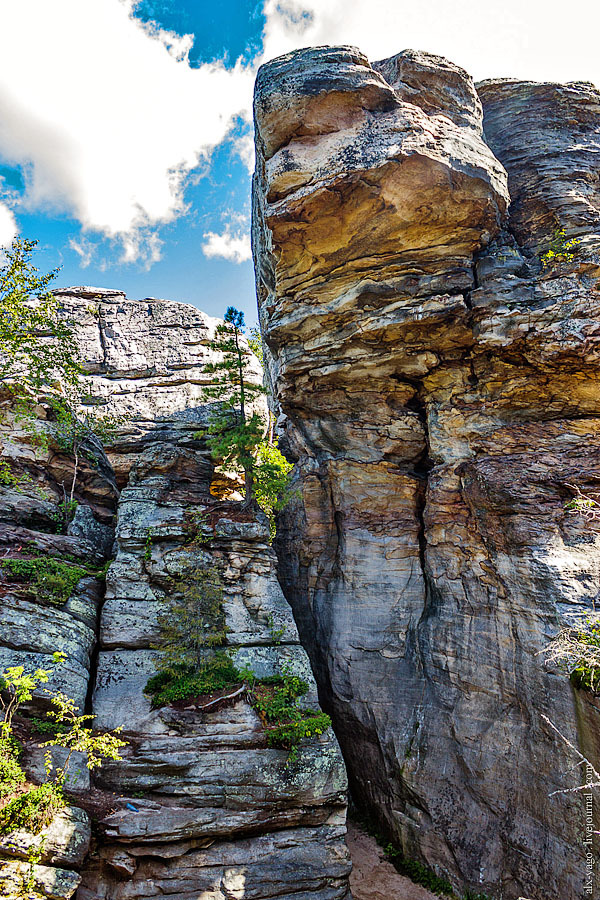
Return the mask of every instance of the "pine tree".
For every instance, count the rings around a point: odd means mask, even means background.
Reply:
[[[210,349],[220,354],[221,359],[206,366],[205,371],[213,375],[213,383],[203,389],[204,399],[215,399],[220,401],[219,407],[210,418],[208,443],[214,457],[224,465],[242,470],[245,478],[245,504],[250,504],[254,497],[254,474],[256,451],[264,437],[265,425],[260,415],[250,410],[251,405],[258,395],[265,393],[265,387],[250,380],[251,355],[244,345],[244,314],[233,307],[227,307],[223,323],[217,326],[214,340],[209,343]]]
[[[157,665],[160,670],[174,670],[185,668],[197,671],[201,669],[206,657],[206,651],[222,645],[226,639],[225,619],[222,606],[223,596],[223,584],[219,569],[214,565],[204,568],[198,565],[175,583],[174,589],[164,601],[165,607],[158,618],[159,636],[153,647],[161,652]]]

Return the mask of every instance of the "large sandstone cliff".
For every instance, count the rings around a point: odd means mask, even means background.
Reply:
[[[78,761],[79,776],[68,783],[73,806],[55,819],[46,835],[13,834],[0,840],[0,896],[15,897],[30,871],[27,854],[45,838],[41,856],[33,871],[36,895],[61,900],[77,895],[80,900],[146,900],[167,895],[173,900],[282,897],[291,900],[344,900],[348,895],[349,856],[344,842],[346,775],[332,730],[302,746],[296,759],[289,760],[287,751],[268,747],[260,719],[244,697],[215,712],[166,707],[153,710],[143,690],[154,669],[157,615],[174,579],[186,579],[195,568],[219,564],[224,580],[224,613],[229,649],[239,667],[249,666],[259,678],[286,670],[303,676],[316,689],[290,609],[279,588],[266,520],[214,495],[214,465],[199,431],[207,424],[201,389],[211,376],[205,372],[216,321],[190,306],[160,300],[130,301],[121,292],[76,288],[59,292],[65,314],[76,323],[76,335],[90,378],[89,403],[124,417],[114,442],[92,462],[84,460],[75,495],[80,505],[66,535],[57,532],[56,511],[64,478],[70,483],[72,460],[51,446],[47,453],[31,446],[30,436],[11,421],[10,398],[4,398],[1,452],[16,473],[32,478],[16,489],[0,484],[0,557],[45,555],[97,567],[109,560],[105,588],[100,579],[85,576],[64,605],[39,597],[25,598],[18,587],[0,578],[0,670],[15,664],[53,668],[49,687],[63,690],[97,716],[96,725],[110,729],[123,725],[127,745],[121,762],[103,765],[91,788],[82,759]],[[27,742],[24,757],[33,780],[43,777],[42,752]],[[206,541],[192,541],[194,520],[210,524]],[[65,664],[54,669],[51,654],[58,649],[67,653]],[[40,404],[40,428],[49,409]]]
[[[580,783],[571,753],[542,718],[545,714],[596,762],[600,754],[599,706],[544,664],[543,648],[569,616],[587,614],[600,590],[599,524],[564,509],[574,492],[597,490],[600,447],[599,341],[600,287],[600,94],[589,84],[554,85],[503,81],[475,85],[465,72],[441,58],[409,51],[372,65],[357,49],[324,47],[294,52],[261,68],[255,90],[256,166],[253,189],[253,244],[261,324],[284,446],[295,461],[300,498],[288,507],[278,534],[279,575],[313,665],[323,705],[332,714],[356,800],[382,820],[404,850],[450,876],[455,884],[497,897],[554,900],[582,896],[585,870],[582,842],[584,811],[581,793],[551,794]],[[557,227],[579,241],[574,260],[543,269],[539,259]]]

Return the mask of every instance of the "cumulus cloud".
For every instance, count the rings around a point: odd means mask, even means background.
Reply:
[[[298,47],[331,43],[358,45],[372,61],[411,46],[445,55],[479,78],[504,75],[541,80],[591,80],[600,85],[600,59],[595,44],[600,21],[598,0],[572,0],[567,19],[549,14],[546,0],[506,0],[501,4],[482,5],[480,0],[428,0],[421,4],[383,0],[264,0],[263,49],[251,63],[211,62],[192,68],[188,56],[194,36],[174,34],[135,18],[136,0],[4,0],[0,5],[0,159],[21,169],[26,187],[19,201],[24,211],[65,213],[81,222],[82,234],[71,246],[86,264],[92,250],[87,238],[101,235],[119,243],[121,261],[137,261],[149,266],[161,256],[160,226],[186,213],[185,188],[190,179],[206,172],[214,149],[228,139],[249,170],[254,166],[250,124],[253,78],[259,63]],[[223,229],[204,233],[204,253],[240,262],[251,256],[247,227],[233,221]],[[0,243],[10,240],[16,232],[13,198],[0,203]],[[587,26],[569,37],[569,29],[583,20]]]
[[[84,229],[121,241],[124,261],[143,258],[150,263],[159,256],[159,242],[154,228],[185,212],[184,191],[187,175],[199,165],[206,164],[213,149],[226,138],[238,116],[248,117],[254,73],[240,61],[230,68],[218,62],[191,67],[187,57],[193,38],[172,34],[135,18],[135,0],[8,0],[0,6],[0,155],[10,164],[22,166],[26,187],[22,203],[28,210],[64,212],[78,219]]]
[[[600,86],[600,58],[597,51],[597,35],[600,24],[600,6],[596,0],[574,0],[570,5],[568,18],[551,14],[546,0],[505,0],[501,3],[482,4],[480,0],[458,0],[454,4],[443,0],[426,0],[422,3],[394,2],[387,0],[265,0],[264,60],[300,47],[328,44],[349,44],[357,46],[372,60],[383,58],[408,47],[440,54],[463,66],[477,79],[500,76],[556,81],[589,80]],[[576,22],[585,22],[585,28],[576,28]]]
[[[229,220],[221,232],[209,231],[203,234],[204,240],[202,247],[203,253],[210,258],[220,257],[236,263],[241,263],[251,259],[251,244],[249,230],[249,217],[241,214],[228,213]]]
[[[93,243],[84,237],[79,239],[75,238],[70,238],[68,242],[69,247],[79,256],[81,268],[87,268],[91,263],[94,257],[95,249]]]
[[[17,235],[18,230],[14,215],[11,209],[5,204],[0,201],[0,248],[7,247],[11,244],[13,239]]]

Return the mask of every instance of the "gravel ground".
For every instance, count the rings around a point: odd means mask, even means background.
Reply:
[[[353,869],[350,879],[351,890],[354,900],[440,900],[435,895],[399,874],[391,864],[384,859],[384,852],[374,840],[354,823],[348,822],[347,842],[352,857]]]

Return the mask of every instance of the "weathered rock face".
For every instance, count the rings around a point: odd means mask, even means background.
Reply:
[[[174,900],[233,897],[341,900],[348,897],[349,856],[344,842],[346,773],[332,729],[301,747],[295,760],[285,750],[269,748],[261,721],[241,691],[233,704],[212,712],[168,707],[154,710],[143,691],[155,668],[158,614],[173,585],[197,569],[218,564],[225,580],[223,609],[228,645],[238,666],[251,668],[259,678],[287,670],[300,675],[312,685],[306,705],[317,705],[316,686],[289,607],[278,584],[266,520],[210,493],[214,467],[200,432],[206,427],[208,407],[202,403],[201,385],[209,380],[203,368],[212,355],[207,345],[217,323],[191,307],[165,301],[132,302],[116,292],[77,288],[59,292],[66,313],[77,326],[76,334],[89,372],[89,403],[125,417],[99,468],[84,469],[75,494],[80,503],[67,535],[53,533],[60,480],[71,473],[69,458],[37,454],[9,420],[2,451],[30,473],[33,482],[14,490],[0,486],[1,549],[15,555],[32,541],[40,552],[92,560],[96,566],[113,557],[103,590],[98,579],[85,576],[63,606],[24,599],[0,582],[0,664],[51,665],[51,652],[65,649],[69,659],[54,671],[51,686],[65,691],[96,715],[99,728],[123,727],[128,744],[121,762],[104,765],[95,781],[94,810],[98,819],[91,856],[89,820],[83,810],[71,810],[71,831],[59,816],[46,836],[43,855],[32,876],[44,896],[85,900],[145,900],[167,894]],[[41,838],[16,832],[0,843],[0,892],[13,897],[30,873],[27,854]],[[44,780],[42,751],[29,745],[25,755],[29,777]],[[66,784],[75,797],[90,791],[85,767],[77,760],[78,777]]]
[[[582,795],[550,793],[579,784],[572,755],[541,718],[545,714],[595,761],[600,757],[599,711],[594,701],[574,692],[565,676],[544,667],[543,648],[569,616],[587,614],[599,592],[599,525],[564,509],[575,490],[597,490],[600,422],[598,383],[600,192],[597,163],[600,96],[591,86],[486,82],[477,94],[468,75],[443,59],[409,51],[371,66],[357,50],[344,47],[296,51],[261,68],[255,94],[257,164],[253,192],[253,242],[261,324],[286,447],[295,460],[300,498],[286,509],[278,543],[280,577],[312,661],[324,706],[332,714],[356,798],[384,821],[409,855],[417,855],[458,885],[507,899],[581,896],[585,871],[581,842]],[[580,241],[574,261],[543,270],[539,258],[557,226]],[[509,216],[506,170],[513,200]]]

